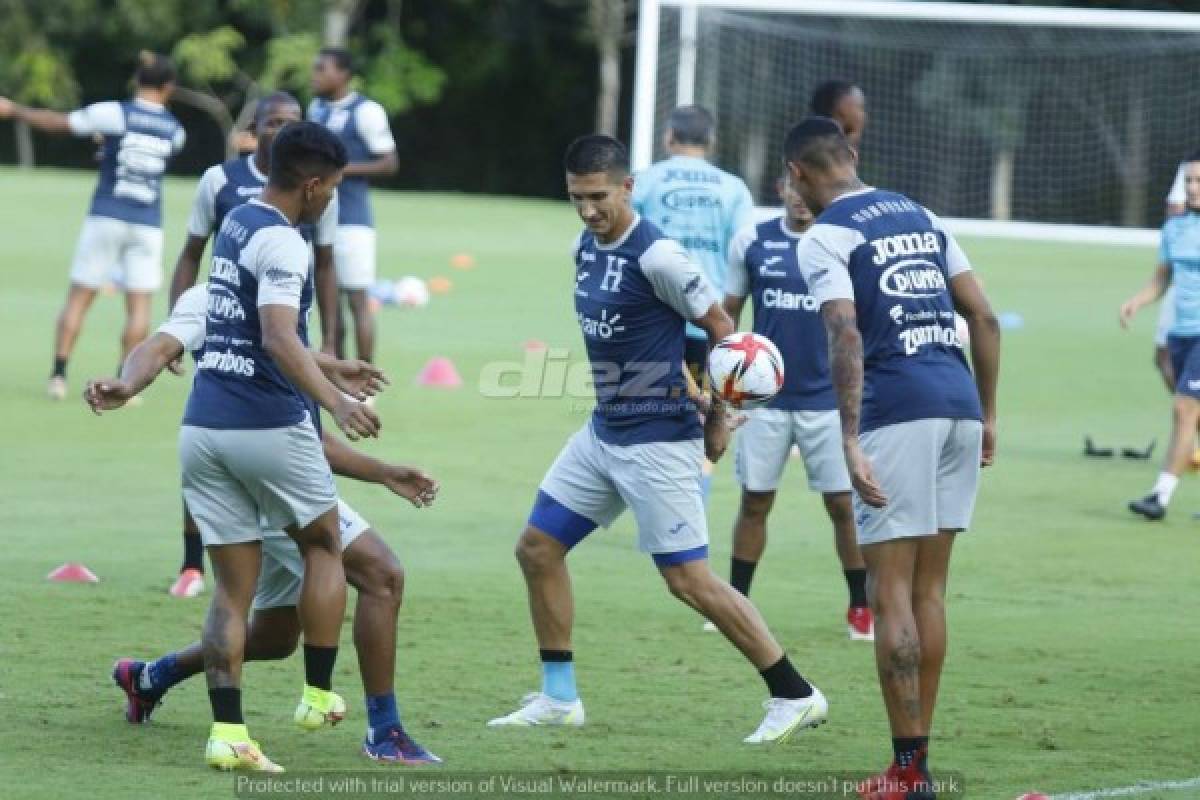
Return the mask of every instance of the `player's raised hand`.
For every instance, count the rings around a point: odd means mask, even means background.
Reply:
[[[994,420],[989,422],[985,421],[983,427],[982,444],[981,467],[987,467],[993,465],[995,458],[996,436],[996,424]]]
[[[844,443],[844,449],[847,467],[850,475],[853,487],[864,503],[876,508],[883,508],[887,503],[887,498],[874,475],[870,462],[862,451],[856,439]]]
[[[419,469],[400,465],[389,465],[381,478],[380,483],[397,495],[408,500],[417,508],[427,507],[433,504],[439,489],[439,484]]]
[[[124,406],[133,395],[132,386],[116,378],[90,379],[86,385],[83,395],[85,401],[94,413],[98,415],[105,411],[118,409]]]
[[[341,390],[357,400],[364,400],[380,393],[390,383],[381,369],[368,362],[356,359],[338,360],[327,371],[330,381]]]
[[[357,441],[361,438],[376,437],[381,427],[381,422],[373,410],[364,404],[349,397],[344,397],[333,411],[333,416],[337,425],[351,441]]]

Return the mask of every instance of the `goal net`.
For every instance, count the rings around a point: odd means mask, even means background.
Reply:
[[[788,127],[806,114],[813,88],[829,79],[843,79],[864,89],[869,119],[861,149],[861,173],[868,183],[902,191],[946,217],[1139,227],[1161,224],[1164,199],[1181,159],[1200,148],[1200,27],[1194,14],[1098,11],[944,3],[777,0],[642,0],[634,126],[634,167],[661,157],[661,130],[674,105],[692,101],[715,111],[718,121],[716,162],[743,177],[761,205],[774,205],[782,138]]]

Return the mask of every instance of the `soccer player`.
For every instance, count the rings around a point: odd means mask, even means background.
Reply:
[[[626,147],[609,136],[589,135],[575,140],[567,149],[564,162],[568,195],[585,227],[573,248],[575,275],[574,302],[596,384],[597,406],[589,422],[570,438],[542,482],[515,553],[527,584],[532,621],[542,661],[543,687],[514,712],[490,721],[488,726],[582,725],[586,716],[575,684],[571,638],[574,604],[565,556],[598,526],[609,526],[628,505],[636,517],[640,550],[651,555],[670,592],[706,617],[752,662],[767,684],[770,696],[764,720],[746,743],[782,741],[800,728],[823,723],[828,707],[824,696],[797,672],[749,600],[714,575],[707,562],[707,528],[700,485],[700,461],[705,452],[715,461],[725,449],[729,435],[724,407],[714,398],[702,428],[693,399],[688,396],[682,361],[686,322],[693,322],[714,341],[732,332],[732,325],[703,271],[680,246],[635,212],[629,203],[633,184]]]
[[[753,330],[775,343],[785,361],[785,385],[766,408],[749,411],[735,443],[735,470],[743,491],[734,527],[730,585],[747,595],[766,544],[766,525],[793,443],[801,449],[810,489],[820,493],[833,528],[837,552],[849,590],[848,631],[851,640],[873,640],[873,623],[866,596],[866,571],[856,540],[849,479],[841,447],[841,430],[829,368],[827,339],[815,300],[801,276],[796,259],[796,243],[812,224],[813,215],[785,178],[777,184],[784,208],[783,215],[745,228],[735,236],[729,252],[724,305],[737,327],[747,298],[753,297]]]
[[[305,402],[306,395],[327,411],[350,438],[378,435],[379,423],[371,409],[344,394],[323,375],[304,344],[304,320],[311,303],[309,246],[295,229],[296,223],[315,223],[334,194],[347,158],[340,140],[317,124],[301,122],[285,127],[276,137],[267,185],[260,197],[228,213],[215,239],[208,291],[207,332],[179,436],[184,498],[200,530],[214,570],[216,585],[203,635],[204,659],[214,720],[205,758],[212,767],[278,770],[250,738],[242,716],[240,681],[248,615],[260,567],[262,528],[282,529],[297,542],[304,557],[304,576],[298,607],[304,638],[306,684],[298,714],[332,720],[346,706],[330,688],[345,600],[334,482]]]
[[[632,202],[635,211],[662,231],[664,235],[680,243],[693,261],[702,267],[710,284],[721,288],[725,283],[726,255],[733,235],[753,220],[754,202],[749,190],[741,179],[714,166],[707,160],[715,145],[715,119],[711,112],[698,105],[676,107],[670,114],[663,142],[669,157],[653,165],[638,175],[634,186]],[[709,340],[702,329],[690,323],[686,327],[684,360],[697,385],[704,387]],[[702,466],[704,491],[707,496],[713,465],[706,460]]]
[[[51,398],[61,401],[67,394],[66,367],[85,317],[100,288],[106,284],[115,271],[126,298],[126,322],[121,337],[121,359],[148,334],[152,294],[161,287],[162,217],[161,184],[168,162],[184,146],[185,134],[182,125],[165,107],[175,87],[176,73],[172,62],[164,56],[143,51],[135,74],[136,90],[133,100],[96,103],[68,114],[24,107],[0,96],[0,119],[15,118],[45,132],[91,138],[98,135],[103,137],[98,182],[78,240],[66,302],[57,319],[53,371],[46,390]]]
[[[195,284],[208,239],[217,230],[230,210],[261,194],[270,166],[270,151],[276,135],[283,126],[301,119],[301,108],[295,98],[284,92],[276,92],[260,100],[256,108],[253,131],[256,143],[255,152],[209,168],[203,175],[197,188],[187,228],[188,235],[177,260],[170,288],[170,307],[174,309],[180,296]],[[336,314],[337,290],[333,267],[333,247],[337,224],[337,203],[336,196],[315,226],[301,226],[301,233],[312,240],[315,248],[314,279],[322,329],[322,338],[327,352],[332,352],[334,319]],[[195,597],[204,591],[204,573],[203,550],[199,532],[185,504],[183,515],[184,560],[178,577],[168,592],[175,597]]]
[[[1125,327],[1141,308],[1161,298],[1170,286],[1174,289],[1174,320],[1170,327],[1167,342],[1174,380],[1173,419],[1171,439],[1162,470],[1149,494],[1128,504],[1131,511],[1151,520],[1159,520],[1164,517],[1180,476],[1188,467],[1193,455],[1197,425],[1200,420],[1200,338],[1200,159],[1186,163],[1185,182],[1187,211],[1182,215],[1169,218],[1162,228],[1159,263],[1149,282],[1120,307],[1120,323]]]
[[[394,692],[396,629],[404,578],[400,562],[381,537],[348,504],[338,500],[341,552],[347,580],[359,593],[352,626],[366,699],[368,728],[362,751],[374,760],[406,764],[437,763],[441,760],[415,742],[402,726]],[[263,557],[247,634],[245,654],[246,661],[284,659],[296,650],[300,629],[297,607],[303,574],[303,558],[295,543],[282,531],[270,531],[263,534]],[[165,367],[187,352],[202,349],[206,330],[207,286],[203,284],[188,289],[174,308],[168,321],[128,355],[120,379],[90,380],[84,397],[96,413],[118,408],[149,385]],[[202,643],[197,642],[149,663],[121,658],[114,668],[114,680],[126,695],[126,719],[133,724],[145,723],[170,688],[204,670]],[[386,487],[419,508],[433,504],[439,486],[419,469],[384,463],[356,451],[321,429],[323,451],[334,473]],[[359,388],[371,391],[374,371]],[[309,413],[318,424],[318,408],[309,402]],[[350,365],[356,379],[364,374]],[[307,714],[298,721],[308,723]]]
[[[810,101],[810,111],[813,115],[830,118],[838,122],[852,148],[858,151],[866,127],[867,115],[865,104],[865,95],[860,87],[843,80],[830,80],[821,84],[815,89]]]
[[[965,255],[937,217],[901,194],[864,186],[857,176],[854,151],[839,125],[829,118],[809,117],[788,132],[783,150],[791,182],[817,219],[798,247],[798,266],[821,310],[829,341],[832,379],[838,402],[846,463],[854,489],[858,539],[868,572],[868,590],[875,618],[875,647],[878,672],[893,739],[894,762],[885,773],[861,787],[860,795],[871,800],[930,800],[934,795],[926,758],[946,644],[944,597],[951,549],[957,535],[970,525],[981,466],[993,462],[1000,329]],[[974,380],[955,327],[955,310],[967,320]]]
[[[398,168],[395,142],[383,106],[350,89],[354,65],[349,52],[340,48],[323,48],[313,65],[311,84],[315,97],[308,110],[308,118],[325,126],[339,137],[348,152],[349,161],[339,192],[339,225],[334,250],[338,287],[346,297],[354,325],[357,357],[367,361],[374,360],[376,332],[374,318],[370,309],[368,291],[376,280],[376,236],[368,194],[368,178],[392,176]],[[337,353],[341,357],[345,331],[339,303],[336,326]]]

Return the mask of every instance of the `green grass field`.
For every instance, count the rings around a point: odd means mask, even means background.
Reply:
[[[587,417],[573,398],[487,398],[477,388],[484,363],[523,360],[522,342],[536,337],[582,358],[565,250],[578,225],[567,204],[453,195],[376,193],[382,275],[447,275],[455,287],[421,311],[382,310],[380,357],[394,384],[378,405],[386,429],[370,451],[427,467],[444,485],[436,508],[418,513],[378,487],[341,483],[344,493],[400,553],[409,575],[400,636],[398,691],[408,728],[455,770],[878,770],[891,758],[870,648],[844,638],[845,591],[828,526],[795,461],[773,516],[771,545],[755,582],[754,598],[795,662],[831,698],[831,724],[776,749],[749,749],[740,741],[761,719],[762,683],[732,648],[665,592],[649,559],[636,553],[629,517],[581,546],[571,560],[577,598],[576,659],[590,724],[579,731],[488,731],[482,724],[538,685],[538,667],[522,583],[511,552],[539,480],[564,440]],[[1200,490],[1186,478],[1165,524],[1133,520],[1123,506],[1152,482],[1158,463],[1086,460],[1080,455],[1085,432],[1107,445],[1139,446],[1167,435],[1168,401],[1150,364],[1152,312],[1128,335],[1116,326],[1116,306],[1152,269],[1150,250],[980,240],[965,242],[997,310],[1021,313],[1026,326],[1005,336],[998,463],[985,476],[974,529],[958,543],[950,591],[951,645],[933,741],[935,771],[962,773],[969,798],[1010,798],[1033,789],[1054,793],[1200,775],[1200,625],[1194,608],[1200,563]],[[176,433],[188,382],[166,375],[148,390],[145,405],[96,419],[77,397],[85,379],[113,370],[122,304],[110,296],[97,302],[70,367],[71,400],[56,405],[44,397],[53,324],[92,179],[88,173],[0,171],[7,197],[0,318],[9,337],[0,351],[3,456],[0,460],[0,718],[0,798],[229,798],[233,781],[202,767],[209,708],[201,680],[176,688],[148,727],[127,726],[108,669],[118,655],[155,656],[196,638],[206,603],[167,597],[180,555]],[[247,720],[269,754],[292,770],[381,770],[357,754],[365,717],[347,626],[336,681],[352,706],[346,725],[306,737],[289,720],[303,678],[300,659],[249,666],[245,683]],[[719,465],[710,512],[715,567],[725,575],[736,492],[729,461]],[[454,358],[466,385],[443,393],[413,386],[415,372],[433,354]],[[193,183],[173,179],[167,191],[167,262],[178,253]],[[46,573],[67,560],[84,562],[102,578],[97,586],[48,583]],[[452,271],[447,259],[460,250],[477,256],[474,271]],[[1200,798],[1187,790],[1143,794],[1138,797]]]

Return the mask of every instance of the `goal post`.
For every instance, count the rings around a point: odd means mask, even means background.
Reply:
[[[1161,223],[1165,196],[1180,160],[1200,147],[1200,93],[1192,88],[1200,67],[1200,14],[889,0],[640,0],[631,149],[635,170],[661,156],[661,129],[672,106],[694,102],[712,109],[718,118],[716,162],[745,178],[760,205],[776,205],[774,186],[780,168],[779,151],[786,128],[804,115],[812,88],[827,79],[843,79],[861,86],[867,95],[869,122],[862,146],[862,171],[866,181],[909,194],[969,234],[1138,244],[1154,242],[1153,226]]]

